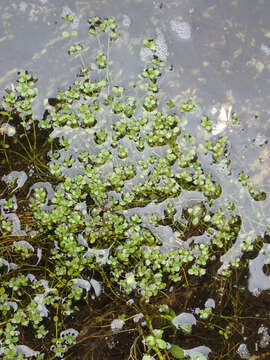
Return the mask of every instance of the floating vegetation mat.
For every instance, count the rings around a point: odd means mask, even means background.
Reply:
[[[89,43],[99,43],[94,63],[84,66],[72,86],[60,91],[55,99],[49,99],[50,107],[39,122],[33,118],[32,105],[37,94],[34,77],[29,72],[20,72],[16,85],[6,92],[0,111],[1,197],[0,246],[0,353],[2,359],[127,359],[131,360],[206,359],[260,359],[270,357],[269,312],[269,247],[270,233],[266,191],[253,185],[244,169],[232,170],[230,138],[237,135],[240,120],[230,106],[222,106],[212,120],[203,114],[192,98],[182,104],[166,97],[160,83],[164,73],[172,71],[164,61],[161,33],[157,32],[157,40],[146,39],[144,43],[142,71],[137,80],[126,87],[113,82],[111,50],[117,39],[117,26],[112,18],[89,17]],[[190,24],[172,22],[171,27],[185,40],[190,38]],[[85,48],[84,42],[73,44],[68,51],[72,56],[78,56]],[[72,13],[64,13],[63,20],[73,23]]]

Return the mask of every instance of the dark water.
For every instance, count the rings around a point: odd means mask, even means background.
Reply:
[[[242,186],[231,183],[230,178],[237,178],[242,169],[249,174],[254,183],[267,193],[270,189],[270,103],[270,0],[238,0],[218,1],[206,0],[128,1],[124,0],[112,1],[66,1],[58,0],[8,1],[1,0],[0,5],[0,84],[1,94],[16,81],[18,70],[28,70],[40,79],[37,84],[39,92],[34,108],[34,116],[41,119],[48,104],[46,99],[55,97],[58,90],[69,86],[75,79],[78,72],[92,61],[95,50],[87,46],[88,29],[87,20],[90,15],[114,16],[119,26],[119,37],[111,51],[113,80],[125,86],[135,81],[137,74],[143,70],[143,61],[142,39],[157,39],[159,56],[165,63],[165,74],[161,82],[163,91],[178,104],[193,98],[198,105],[193,124],[187,124],[190,133],[197,136],[198,145],[205,139],[197,133],[196,126],[201,115],[205,114],[215,120],[222,105],[232,107],[232,111],[237,113],[239,125],[224,130],[230,143],[229,156],[231,173],[229,174],[220,166],[204,162],[205,169],[211,168],[217,182],[222,185],[222,194],[216,203],[216,208],[225,201],[234,201],[242,220],[242,227],[237,242],[223,257],[220,269],[229,261],[241,255],[240,244],[253,231],[253,238],[263,234],[269,222],[269,195],[264,202],[251,201],[247,191],[240,196]],[[266,243],[259,255],[250,263],[248,287],[250,293],[257,296],[264,290],[270,289],[270,279],[262,270],[269,257],[269,249]],[[80,58],[68,55],[69,46],[79,41],[85,43],[85,50]],[[71,24],[62,22],[61,16],[67,12],[74,14],[74,22]],[[149,208],[139,210],[144,217],[154,209],[154,205],[150,204]],[[171,235],[168,227],[161,235],[164,239]],[[161,206],[158,211],[164,212]]]

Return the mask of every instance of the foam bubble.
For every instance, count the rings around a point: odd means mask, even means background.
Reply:
[[[165,62],[167,60],[168,56],[168,49],[164,35],[161,31],[161,30],[157,28],[156,31],[157,36],[155,40],[156,48],[156,54],[160,59],[161,60]]]
[[[134,322],[137,323],[144,317],[143,313],[139,313],[135,315],[133,319]]]
[[[95,257],[97,262],[101,264],[106,264],[108,260],[109,254],[109,253],[111,246],[109,248],[103,249],[97,249],[89,248],[87,252],[85,253],[85,257],[89,258],[94,257]]]
[[[45,300],[44,298],[44,294],[37,294],[34,299],[34,302],[37,303],[36,312],[42,316],[43,317],[48,317],[49,313],[48,309],[47,308],[44,304]]]
[[[42,256],[42,250],[43,249],[39,248],[37,250],[37,257],[38,259],[36,265],[38,265],[41,260]]]
[[[209,298],[205,303],[205,307],[210,308],[215,308],[215,300],[211,298]]]
[[[12,126],[7,123],[3,123],[1,126],[0,131],[1,132],[6,134],[11,137],[15,135],[16,134],[16,130],[15,127]]]
[[[203,356],[202,355],[207,358],[208,358],[208,356],[211,351],[212,350],[208,347],[203,345],[201,346],[195,347],[191,349],[184,350],[184,354],[185,356],[189,356],[190,358],[196,360],[194,359],[199,359]]]
[[[78,287],[82,289],[84,289],[88,292],[90,290],[91,286],[90,282],[84,279],[77,278],[73,279],[74,283],[75,284],[71,287],[73,288],[77,288]]]
[[[270,56],[270,47],[264,44],[261,44],[261,48],[260,48],[263,53],[267,56]]]
[[[8,174],[9,175],[4,175],[2,178],[3,181],[8,184],[12,184],[13,182],[17,182],[17,186],[13,191],[13,192],[19,188],[21,188],[25,183],[27,179],[27,174],[23,171],[13,171]]]
[[[29,346],[23,345],[15,345],[15,348],[18,353],[23,355],[27,358],[30,357],[37,356],[41,353],[39,351],[35,351],[28,347]]]
[[[68,335],[71,335],[75,337],[76,338],[79,334],[79,333],[76,329],[70,328],[69,329],[63,330],[60,334],[60,338],[64,337]]]
[[[26,2],[22,1],[19,5],[19,7],[20,11],[25,12],[25,11],[28,6],[28,4]]]
[[[257,257],[249,261],[249,269],[250,275],[248,283],[248,288],[251,293],[253,293],[254,296],[258,296],[263,290],[267,290],[270,289],[270,281],[269,276],[267,276],[264,272],[263,268],[266,263],[267,263],[270,246],[269,244],[264,244]]]
[[[34,248],[28,241],[22,240],[21,241],[17,241],[13,242],[14,246],[16,244],[19,246],[25,247],[33,252],[34,252]]]
[[[146,60],[150,60],[152,58],[152,54],[153,55],[151,50],[145,47],[142,47],[140,50],[140,56],[143,61],[144,57]]]
[[[123,320],[119,319],[114,319],[111,323],[111,327],[112,331],[117,331],[122,329],[125,324],[125,322]]]
[[[242,343],[243,344],[240,344],[237,350],[237,352],[239,355],[241,359],[250,359],[250,355],[248,349],[247,350],[247,345]]]
[[[122,24],[123,26],[128,28],[129,26],[130,28],[131,23],[131,19],[128,15],[124,14],[122,16]]]
[[[176,316],[172,321],[173,325],[178,329],[182,328],[182,330],[185,326],[189,326],[191,327],[194,325],[196,325],[196,319],[193,314],[184,312]]]
[[[10,265],[8,261],[2,258],[0,258],[0,264],[7,266],[8,270],[9,273],[10,270]]]
[[[100,296],[100,295],[102,291],[102,286],[97,280],[93,279],[92,280],[91,278],[90,283],[92,286],[94,290],[95,294],[97,297]]]
[[[189,40],[191,37],[191,27],[189,23],[187,22],[181,22],[177,20],[171,20],[170,23],[171,30],[175,32],[178,36],[180,38],[183,40]]]
[[[32,274],[30,272],[27,276],[27,277],[31,282],[36,281],[36,277]]]
[[[22,236],[26,235],[25,231],[21,230],[21,224],[19,218],[16,214],[12,213],[8,214],[6,214],[5,213],[4,218],[12,222],[12,226],[13,226],[11,235],[14,236]]]
[[[11,308],[12,306],[13,311],[16,312],[18,308],[18,304],[14,301],[7,301],[7,306],[8,304]],[[23,314],[25,315],[24,312]]]

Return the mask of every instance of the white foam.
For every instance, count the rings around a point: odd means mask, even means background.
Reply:
[[[19,218],[16,214],[12,213],[8,214],[6,214],[5,213],[4,218],[7,219],[12,222],[12,226],[13,226],[11,235],[14,236],[22,236],[26,235],[25,231],[21,230],[21,224]]]
[[[128,28],[129,26],[130,28],[131,23],[131,19],[128,15],[124,14],[122,16],[122,24],[123,26]]]
[[[123,320],[119,319],[114,319],[111,323],[111,327],[112,331],[117,331],[122,329],[125,324],[125,322]]]
[[[60,338],[65,337],[67,335],[71,335],[75,337],[76,338],[79,334],[79,333],[76,329],[70,328],[68,329],[67,329],[61,332],[60,334]]]
[[[44,294],[37,294],[34,299],[35,302],[37,303],[36,312],[42,316],[43,317],[48,317],[49,313],[48,309],[47,308],[44,304],[45,300],[44,299]]]
[[[211,298],[209,298],[205,303],[205,307],[208,308],[215,308],[215,300]]]
[[[83,279],[75,278],[77,279],[73,279],[74,283],[75,284],[71,287],[74,288],[78,288],[78,287],[82,289],[84,289],[88,292],[90,290],[91,286],[90,282],[84,279]]]
[[[178,329],[182,328],[183,326],[187,325],[191,327],[194,325],[196,325],[196,319],[193,314],[184,312],[176,316],[172,321],[173,325]]]
[[[237,352],[239,355],[241,359],[250,359],[250,355],[247,348],[246,344],[242,344],[244,343],[240,344],[237,350]]]
[[[109,255],[109,251],[111,247],[111,245],[109,248],[103,249],[97,249],[89,248],[87,252],[85,253],[85,257],[89,258],[94,257],[95,257],[97,262],[101,264],[106,264],[108,260]]]
[[[191,37],[191,27],[189,23],[187,22],[181,22],[177,20],[171,20],[170,23],[171,30],[176,33],[179,38],[183,40],[189,40]]]
[[[14,246],[16,243],[17,245],[25,247],[33,252],[34,252],[34,247],[27,241],[23,240],[21,241],[17,241],[13,242]]]
[[[19,7],[20,11],[25,12],[25,11],[28,6],[28,4],[26,2],[22,1],[19,5]]]
[[[100,296],[100,295],[102,291],[102,286],[97,280],[93,279],[92,280],[91,278],[90,283],[92,286],[94,290],[95,294],[97,297]]]
[[[1,131],[11,137],[15,135],[16,134],[16,130],[15,127],[12,126],[7,123],[3,123],[0,129],[1,129]]]
[[[139,313],[135,315],[133,319],[133,321],[136,323],[140,321],[138,320],[141,320],[144,316],[144,314],[143,313]]]
[[[31,282],[36,281],[36,279],[35,275],[31,274],[30,272],[27,276],[27,277]]]
[[[82,234],[79,234],[77,240],[78,244],[83,246],[87,248],[89,248],[87,241],[85,240]]]
[[[2,258],[0,258],[0,264],[7,266],[8,272],[10,271],[10,265],[8,261]]]
[[[27,358],[30,357],[37,356],[41,353],[39,351],[35,351],[28,347],[29,346],[23,345],[15,345],[15,348],[18,353],[23,355]]]
[[[13,311],[16,312],[18,308],[18,304],[14,301],[7,301],[7,306],[8,304],[11,308],[12,306]],[[24,312],[23,314],[25,315]]]
[[[260,48],[263,53],[267,56],[270,56],[270,47],[265,45],[266,44],[261,44],[261,47]]]
[[[229,106],[227,109],[223,104],[220,110],[217,123],[212,127],[212,135],[217,135],[224,131],[231,123],[232,106]]]
[[[165,62],[167,59],[169,54],[168,53],[168,49],[164,35],[160,29],[158,28],[157,27],[156,32],[157,36],[155,40],[156,48],[156,54],[159,58],[161,60]]]
[[[253,293],[254,296],[258,296],[263,290],[267,290],[270,289],[270,281],[269,276],[267,276],[264,272],[263,268],[266,263],[267,265],[267,263],[269,256],[270,245],[265,243],[256,258],[250,260],[249,265],[249,269],[250,275],[248,283],[248,288],[251,293]]]
[[[202,345],[191,349],[184,350],[184,355],[190,357],[190,359],[194,360],[196,359],[200,359],[202,355],[207,358],[208,358],[208,356],[211,351],[211,349],[209,347],[205,346]]]
[[[37,257],[38,259],[36,265],[38,265],[41,260],[42,256],[42,250],[43,249],[39,248],[37,250]]]
[[[12,183],[16,181],[17,183],[17,187],[12,191],[14,191],[17,189],[22,187],[25,183],[27,179],[27,174],[23,171],[13,171],[8,174],[9,175],[4,175],[2,178],[3,181],[8,184]]]

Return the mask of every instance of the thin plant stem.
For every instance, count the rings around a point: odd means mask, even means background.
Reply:
[[[24,159],[26,161],[28,161],[28,158],[27,158],[21,154],[13,150],[9,149],[8,151],[15,154],[20,157]],[[0,147],[0,151],[3,151],[5,153],[7,162],[9,163],[9,161],[6,152],[7,154],[7,150],[5,149],[1,149]]]

